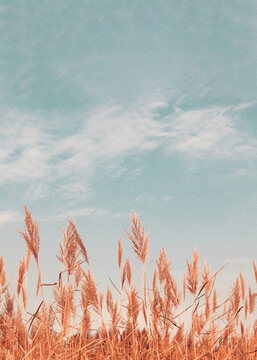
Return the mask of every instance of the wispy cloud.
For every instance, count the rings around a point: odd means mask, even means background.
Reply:
[[[125,216],[129,216],[129,215],[122,212],[113,212],[110,210],[105,208],[97,207],[82,207],[84,208],[71,209],[61,213],[53,217],[49,218],[41,219],[42,222],[49,221],[60,221],[58,220],[68,219],[72,217],[75,218],[83,217],[90,218],[104,217],[111,218],[117,218]]]
[[[39,200],[45,198],[49,193],[49,187],[42,179],[39,183],[38,181],[32,183],[24,193],[22,197],[24,203],[31,201]]]
[[[48,163],[50,158],[51,144],[49,137],[39,126],[37,117],[25,116],[17,112],[10,112],[2,116],[0,128],[0,142],[1,146],[0,157],[0,183],[8,181],[21,182],[44,178],[49,174],[50,169]]]
[[[240,155],[246,157],[256,156],[256,139],[249,134],[239,131],[236,125],[237,112],[250,105],[243,105],[235,107],[217,107],[183,111],[179,109],[171,110],[170,115],[162,116],[162,111],[167,105],[165,101],[158,100],[146,106],[135,106],[129,109],[124,109],[118,106],[104,106],[96,108],[93,112],[80,115],[77,127],[72,134],[64,131],[62,137],[57,137],[51,127],[43,126],[44,121],[48,124],[47,120],[39,116],[26,115],[13,111],[4,116],[0,126],[0,183],[10,182],[23,182],[29,185],[28,195],[33,200],[45,197],[53,188],[50,184],[56,183],[60,184],[55,189],[55,196],[63,196],[63,193],[72,194],[72,198],[86,197],[90,192],[89,181],[93,178],[94,172],[100,165],[103,170],[110,168],[122,169],[123,160],[132,155],[152,151],[161,147],[171,153],[178,152],[194,158],[208,157],[220,159]]]
[[[236,119],[235,112],[243,108],[242,106],[233,108],[225,107],[208,108],[186,111],[182,111],[178,109],[176,113],[166,117],[169,122],[169,142],[168,148],[171,152],[176,151],[187,154],[192,157],[210,156],[220,158],[224,158],[239,154],[247,156],[251,156],[256,155],[256,139],[252,138],[249,134],[244,134],[236,129],[235,121]]]
[[[81,194],[85,195],[88,188],[87,184],[95,169],[100,165],[106,168],[115,166],[119,168],[123,158],[137,152],[152,150],[158,147],[160,138],[165,135],[164,126],[153,118],[153,105],[150,109],[138,108],[125,111],[117,106],[110,106],[100,107],[91,113],[80,115],[77,121],[80,125],[71,135],[63,129],[63,135],[57,137],[51,127],[46,128],[50,121],[37,115],[22,114],[17,111],[10,111],[4,115],[0,127],[0,183],[13,182],[25,183],[30,187],[26,193],[31,200],[40,199],[47,195],[51,188],[48,184],[59,182],[59,186],[55,191],[55,195],[60,195],[67,190],[76,197],[76,193],[81,199]],[[54,120],[63,124],[70,119],[58,119]],[[156,103],[155,108],[161,105]]]
[[[153,201],[154,200],[154,196],[152,194],[148,193],[143,193],[141,194],[135,198],[135,202],[142,203],[149,203]]]
[[[63,199],[68,200],[76,199],[79,198],[80,200],[84,200],[89,197],[92,193],[92,190],[87,183],[83,182],[84,181],[74,180],[75,181],[70,180],[70,182],[64,183],[57,187],[55,191],[55,193]]]
[[[0,227],[4,226],[6,224],[16,222],[22,219],[22,215],[18,213],[19,212],[8,210],[4,211],[0,211]]]
[[[69,157],[59,163],[57,168],[59,173],[64,175],[79,169],[90,170],[92,165],[97,163],[97,161],[105,161],[107,163],[115,158],[118,159],[129,155],[134,152],[152,150],[158,146],[160,137],[166,136],[163,124],[154,120],[150,110],[145,110],[141,108],[128,111],[124,111],[116,105],[111,107],[100,107],[89,116],[80,132],[72,136],[67,137],[58,144],[55,150],[56,156],[61,156],[68,153]]]

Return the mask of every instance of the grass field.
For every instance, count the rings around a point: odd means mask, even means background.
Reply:
[[[222,272],[223,268],[211,273],[206,263],[201,270],[198,264],[198,252],[194,250],[192,262],[187,260],[183,283],[179,287],[171,272],[171,265],[164,248],[159,252],[151,278],[147,272],[148,236],[136,215],[132,213],[130,227],[127,235],[135,255],[141,262],[142,276],[141,285],[136,287],[129,258],[124,259],[122,243],[118,242],[117,266],[120,276],[120,283],[110,285],[104,293],[98,291],[90,266],[86,249],[72,219],[63,233],[63,241],[59,244],[60,250],[58,258],[62,266],[57,284],[42,284],[39,260],[39,249],[40,241],[38,224],[25,206],[25,229],[19,233],[27,245],[27,254],[20,261],[15,294],[11,289],[5,273],[3,258],[0,259],[0,359],[44,359],[91,360],[110,359],[120,360],[175,359],[257,359],[257,323],[254,318],[254,309],[256,297],[256,287],[252,289],[245,281],[241,273],[227,291],[227,296],[221,300],[215,289],[215,280]],[[28,308],[28,295],[32,296],[28,287],[28,276],[32,259],[37,264],[37,283],[35,296],[39,305],[33,315]],[[45,288],[50,286],[53,290],[53,301],[50,305],[44,295]],[[253,270],[257,284],[257,268],[253,262]]]

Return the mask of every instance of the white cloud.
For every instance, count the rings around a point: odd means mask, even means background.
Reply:
[[[109,173],[111,173],[112,178],[116,178],[116,179],[122,176],[130,179],[131,181],[142,175],[144,169],[141,165],[141,167],[135,167],[132,169],[124,166],[124,164],[119,164],[119,168],[117,165],[117,161],[116,163],[107,165],[107,170],[108,168]]]
[[[31,185],[29,185],[27,191],[26,190],[22,197],[22,198],[24,202],[39,200],[45,198],[49,192],[49,188],[42,180],[41,182],[37,183],[39,182],[34,183]]]
[[[148,193],[143,193],[141,194],[135,198],[135,202],[144,203],[149,203],[153,201],[154,200],[154,196],[152,194]]]
[[[76,199],[83,200],[87,199],[92,193],[92,191],[88,185],[83,183],[82,182],[82,181],[75,180],[72,182],[70,182],[62,184],[55,190],[55,194],[56,194],[63,199],[68,200],[72,200]]]
[[[52,123],[38,115],[23,114],[16,111],[11,111],[2,114],[2,120],[0,124],[0,183],[13,182],[27,183],[28,188],[25,194],[31,201],[41,199],[49,194],[55,188],[55,196],[63,196],[64,192],[78,198],[85,197],[88,192],[88,182],[97,167],[102,166],[104,170],[113,168],[116,172],[124,157],[137,152],[155,149],[159,144],[160,138],[166,135],[160,122],[154,121],[152,113],[153,104],[151,110],[140,107],[124,111],[119,106],[99,107],[94,112],[78,116],[77,123],[81,125],[71,135],[64,131],[62,137],[55,135],[52,124],[66,124],[70,119],[61,119],[57,117]],[[58,187],[50,185],[59,183]],[[161,106],[159,102],[155,107]]]
[[[19,182],[30,181],[36,179],[41,179],[49,174],[49,167],[48,163],[50,156],[50,150],[51,146],[49,136],[44,132],[37,123],[39,118],[29,116],[25,116],[16,112],[10,112],[3,117],[0,126],[0,143],[1,147],[0,156],[0,182],[12,181]]]
[[[170,151],[177,151],[193,157],[208,156],[213,156],[218,158],[222,158],[240,154],[247,156],[251,156],[256,155],[256,140],[247,135],[240,132],[236,129],[233,113],[243,106],[234,108],[210,108],[184,111],[186,112],[178,111],[165,119],[169,122],[169,143],[168,147]]]
[[[121,212],[112,212],[109,210],[105,208],[89,207],[83,207],[85,208],[71,209],[66,211],[59,214],[54,217],[42,219],[41,221],[54,221],[58,220],[69,219],[72,217],[76,218],[77,217],[84,217],[91,218],[102,217],[113,218],[117,218],[125,216],[127,217],[129,215]]]
[[[5,210],[7,211],[0,211],[0,227],[5,225],[6,224],[16,222],[22,219],[22,217],[18,212],[9,210]]]
[[[77,127],[71,134],[63,132],[62,137],[56,135],[52,129],[42,125],[48,121],[38,115],[21,114],[16,111],[3,115],[3,120],[0,125],[0,183],[9,182],[24,182],[29,184],[30,199],[40,199],[47,195],[51,188],[51,183],[60,183],[54,194],[58,196],[67,191],[74,197],[85,197],[88,192],[88,184],[93,175],[96,168],[101,166],[104,170],[113,169],[114,174],[122,167],[122,163],[127,156],[151,151],[159,147],[166,148],[170,153],[178,152],[193,157],[206,157],[223,158],[241,155],[249,158],[256,155],[256,140],[249,135],[238,130],[235,121],[237,111],[248,106],[247,104],[232,108],[220,107],[183,111],[177,108],[169,116],[161,117],[161,111],[168,103],[160,100],[149,102],[149,106],[136,106],[125,110],[118,106],[104,106],[96,108],[93,112],[80,115],[76,120]],[[73,120],[56,118],[55,123],[65,124]]]
[[[61,156],[61,154],[69,153],[70,155],[67,159],[60,162],[58,166],[58,173],[64,175],[77,170],[89,170],[96,165],[98,161],[103,161],[108,162],[114,159],[118,159],[128,155],[134,152],[151,150],[156,148],[159,144],[159,139],[166,135],[163,124],[152,119],[151,112],[147,110],[141,109],[132,110],[123,112],[118,106],[111,107],[99,107],[85,122],[83,129],[75,135],[67,137],[59,142],[56,148],[56,155]]]

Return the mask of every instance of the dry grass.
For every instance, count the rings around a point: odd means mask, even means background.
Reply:
[[[188,261],[181,292],[171,272],[171,264],[163,247],[155,264],[152,279],[148,276],[146,263],[149,239],[137,216],[133,213],[131,219],[131,228],[127,234],[136,257],[142,262],[142,289],[138,289],[135,284],[129,258],[123,259],[123,248],[120,238],[118,242],[118,265],[120,277],[119,285],[112,283],[113,293],[108,286],[105,294],[99,292],[89,266],[87,251],[72,219],[63,233],[63,242],[59,244],[60,250],[58,258],[62,265],[57,282],[52,284],[42,284],[39,260],[39,248],[40,242],[38,222],[33,219],[29,211],[25,206],[25,229],[19,233],[27,243],[27,255],[21,259],[18,272],[16,293],[11,292],[11,286],[7,283],[3,260],[0,256],[0,359],[28,359],[90,360],[111,359],[115,360],[180,359],[257,359],[257,323],[253,318],[255,302],[257,295],[251,287],[246,287],[245,280],[241,272],[229,291],[228,296],[220,301],[215,289],[215,280],[222,268],[213,275],[205,262],[201,271],[198,264],[199,256],[195,248],[192,262]],[[35,260],[38,273],[36,292],[38,308],[32,315],[27,310],[28,297],[27,284],[31,253]],[[54,303],[49,306],[44,297],[44,287],[47,285],[53,286]],[[257,268],[253,262],[254,275],[257,283]],[[99,324],[97,329],[91,328],[95,323]]]

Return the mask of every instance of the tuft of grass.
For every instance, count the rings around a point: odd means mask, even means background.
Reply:
[[[27,245],[27,255],[22,258],[19,266],[15,292],[6,280],[3,257],[0,257],[0,359],[18,360],[51,360],[101,360],[106,359],[121,360],[212,359],[256,359],[257,349],[257,321],[253,318],[257,294],[249,285],[248,290],[241,272],[230,289],[226,298],[221,299],[215,288],[215,280],[222,268],[212,274],[210,268],[204,262],[202,272],[199,266],[199,253],[194,249],[192,262],[187,260],[183,283],[179,286],[172,274],[171,263],[164,248],[161,249],[150,278],[147,269],[146,259],[148,253],[149,235],[134,212],[131,217],[130,230],[127,235],[135,256],[142,262],[142,289],[136,287],[138,276],[134,277],[128,256],[124,261],[122,242],[119,238],[117,261],[120,279],[119,285],[112,282],[115,293],[108,286],[105,292],[99,292],[89,265],[87,252],[72,218],[63,232],[63,241],[59,243],[60,254],[56,255],[62,266],[55,282],[50,284],[42,284],[39,260],[39,251],[40,239],[38,222],[32,216],[29,210],[25,206],[25,230],[19,232]],[[38,277],[35,297],[39,306],[33,314],[28,311],[28,283],[30,259],[31,253],[34,257],[38,273]],[[54,302],[49,305],[44,295],[44,286],[52,286]],[[257,283],[257,272],[255,262],[253,262],[254,275]],[[93,324],[98,324],[96,329]]]

